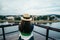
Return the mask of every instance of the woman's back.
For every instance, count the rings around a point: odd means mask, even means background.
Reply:
[[[33,25],[28,21],[22,21],[20,27],[19,25],[19,30],[20,32],[30,34],[31,33],[33,29]]]
[[[32,21],[32,17],[31,19],[29,15],[28,17],[28,14],[25,14],[21,19],[21,24],[19,26],[20,35],[20,39],[28,40],[29,38],[29,40],[33,37],[33,33],[32,32],[34,27],[31,22]]]

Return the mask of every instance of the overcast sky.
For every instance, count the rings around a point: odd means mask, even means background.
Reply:
[[[53,14],[59,14],[60,16],[60,0],[0,0],[0,15],[20,15],[24,13],[28,13],[32,15],[40,15]]]

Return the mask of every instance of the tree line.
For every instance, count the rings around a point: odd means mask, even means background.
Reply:
[[[42,16],[36,16],[38,17],[34,16],[34,20],[53,20],[55,17],[60,18],[60,15],[54,15],[56,16],[49,15],[46,15]],[[0,20],[7,20],[7,17],[6,19],[7,16],[4,16],[0,15]],[[15,20],[21,20],[21,16],[13,16]],[[31,18],[33,16],[32,14]]]

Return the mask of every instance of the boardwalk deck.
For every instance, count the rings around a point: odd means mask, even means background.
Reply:
[[[14,32],[16,33],[7,34],[6,36],[6,40],[18,40],[19,36],[19,32]],[[45,37],[40,35],[41,34],[38,34],[34,32],[33,31],[34,39],[35,40],[45,40]],[[2,36],[0,36],[0,40],[2,40]],[[50,38],[49,40],[51,40]]]

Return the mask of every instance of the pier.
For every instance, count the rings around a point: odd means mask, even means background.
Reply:
[[[33,29],[34,40],[57,40],[55,38],[49,37],[49,30],[56,31],[56,32],[60,32],[60,29],[54,28],[48,26],[44,26],[39,24],[33,24],[33,25],[46,29],[46,35],[43,34],[34,30]],[[19,31],[18,30],[7,33],[5,33],[4,28],[6,27],[10,27],[15,26],[20,24],[16,23],[18,24],[15,23],[13,24],[1,25],[0,24],[0,28],[2,28],[2,33],[4,34],[0,34],[0,36],[2,36],[2,38],[0,38],[0,40],[18,40],[19,36]]]

